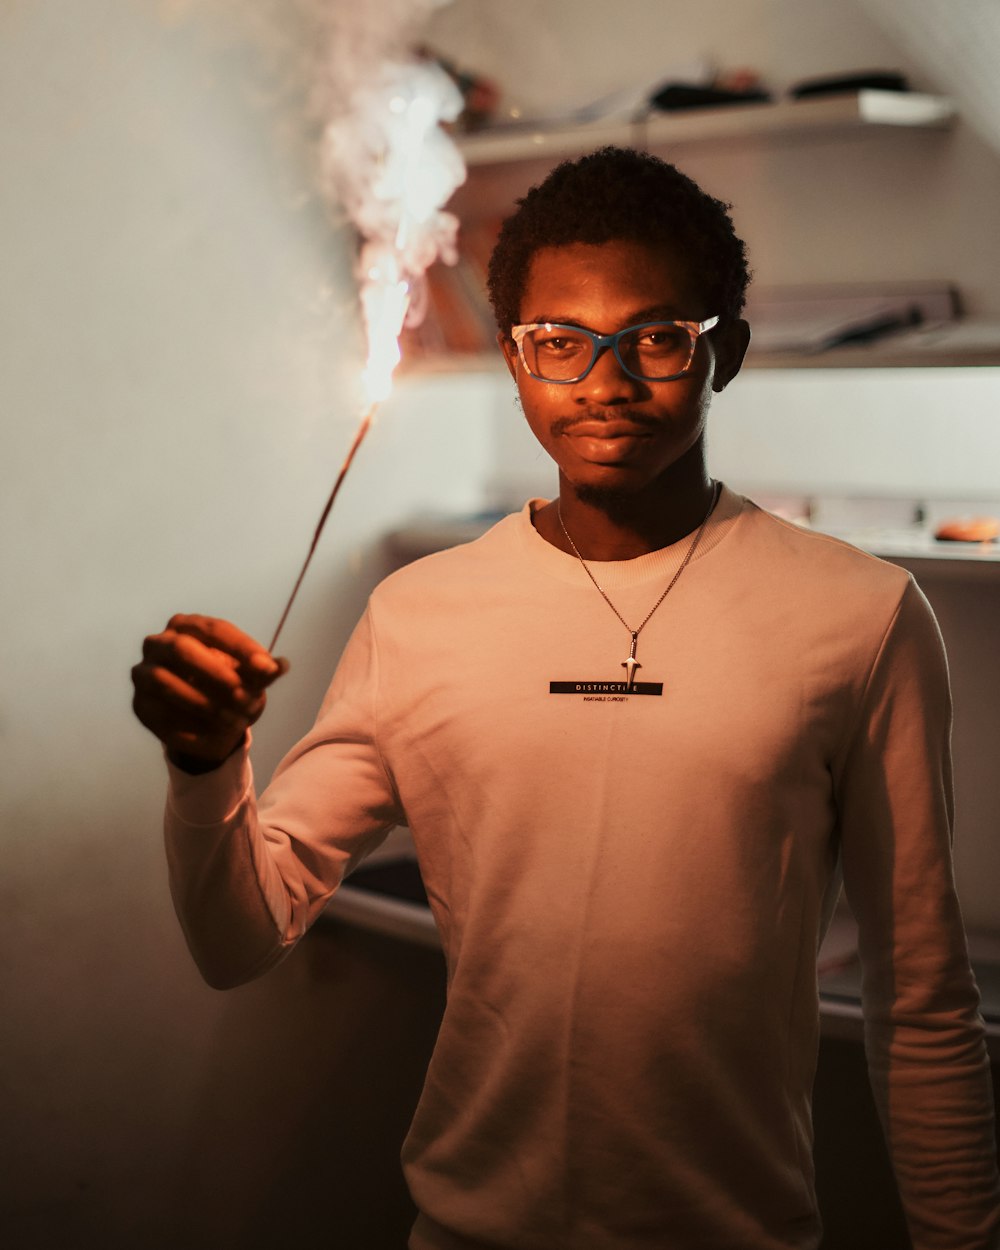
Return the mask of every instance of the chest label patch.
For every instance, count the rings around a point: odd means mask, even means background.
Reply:
[[[585,701],[624,701],[630,696],[663,696],[663,682],[598,681],[592,680],[578,680],[576,681],[549,681],[549,693],[553,695],[574,695],[580,697]]]

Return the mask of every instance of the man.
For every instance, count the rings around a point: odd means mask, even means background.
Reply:
[[[805,1250],[820,1242],[811,1157],[810,1100],[818,1037],[816,952],[844,877],[860,926],[870,1070],[917,1250],[986,1250],[1000,1229],[986,1055],[950,868],[949,690],[940,638],[927,605],[906,573],[834,540],[786,525],[710,479],[705,464],[705,424],[711,398],[737,375],[750,335],[741,314],[749,274],[726,208],[668,165],[636,152],[607,149],[556,169],[505,224],[489,272],[500,343],[531,429],[559,468],[559,495],[503,520],[481,540],[405,568],[380,585],[347,648],[313,730],[285,759],[257,808],[246,760],[246,733],[281,665],[228,623],[182,616],[148,642],[135,674],[137,713],[165,742],[172,769],[167,843],[176,902],[193,952],[212,984],[228,985],[262,973],[294,946],[348,870],[397,823],[409,823],[449,966],[449,1001],[403,1161],[420,1215],[410,1243],[414,1250]]]

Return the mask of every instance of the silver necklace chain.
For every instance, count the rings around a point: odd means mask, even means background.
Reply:
[[[629,687],[633,684],[635,668],[641,667],[635,659],[636,646],[639,635],[673,588],[694,554],[710,516],[714,510],[720,494],[721,482],[715,482],[710,505],[679,566],[665,588],[640,624],[634,629],[630,626],[596,578],[565,526],[561,511],[561,500],[557,500],[557,515],[563,534],[590,580],[614,614],[632,637],[632,648],[630,658],[622,664],[627,670]]]

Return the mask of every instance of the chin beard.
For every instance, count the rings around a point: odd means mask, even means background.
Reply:
[[[580,501],[602,511],[612,520],[626,520],[635,504],[635,491],[625,486],[601,486],[590,484],[583,484],[574,488],[574,492]]]

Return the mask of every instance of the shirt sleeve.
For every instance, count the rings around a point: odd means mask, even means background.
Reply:
[[[866,1047],[870,1077],[915,1250],[991,1250],[1000,1245],[1000,1207],[989,1068],[977,989],[970,967],[952,869],[951,849],[953,814],[950,750],[951,704],[944,648],[930,607],[911,578],[883,638],[868,678],[837,788],[845,887],[859,926]]]
[[[405,817],[377,743],[378,657],[369,611],[364,615],[348,643],[312,730],[282,760],[270,785],[257,802],[247,747],[211,773],[194,777],[170,766],[165,832],[172,898],[191,951],[206,980],[218,989],[251,980],[277,963],[301,938],[345,876]]]

